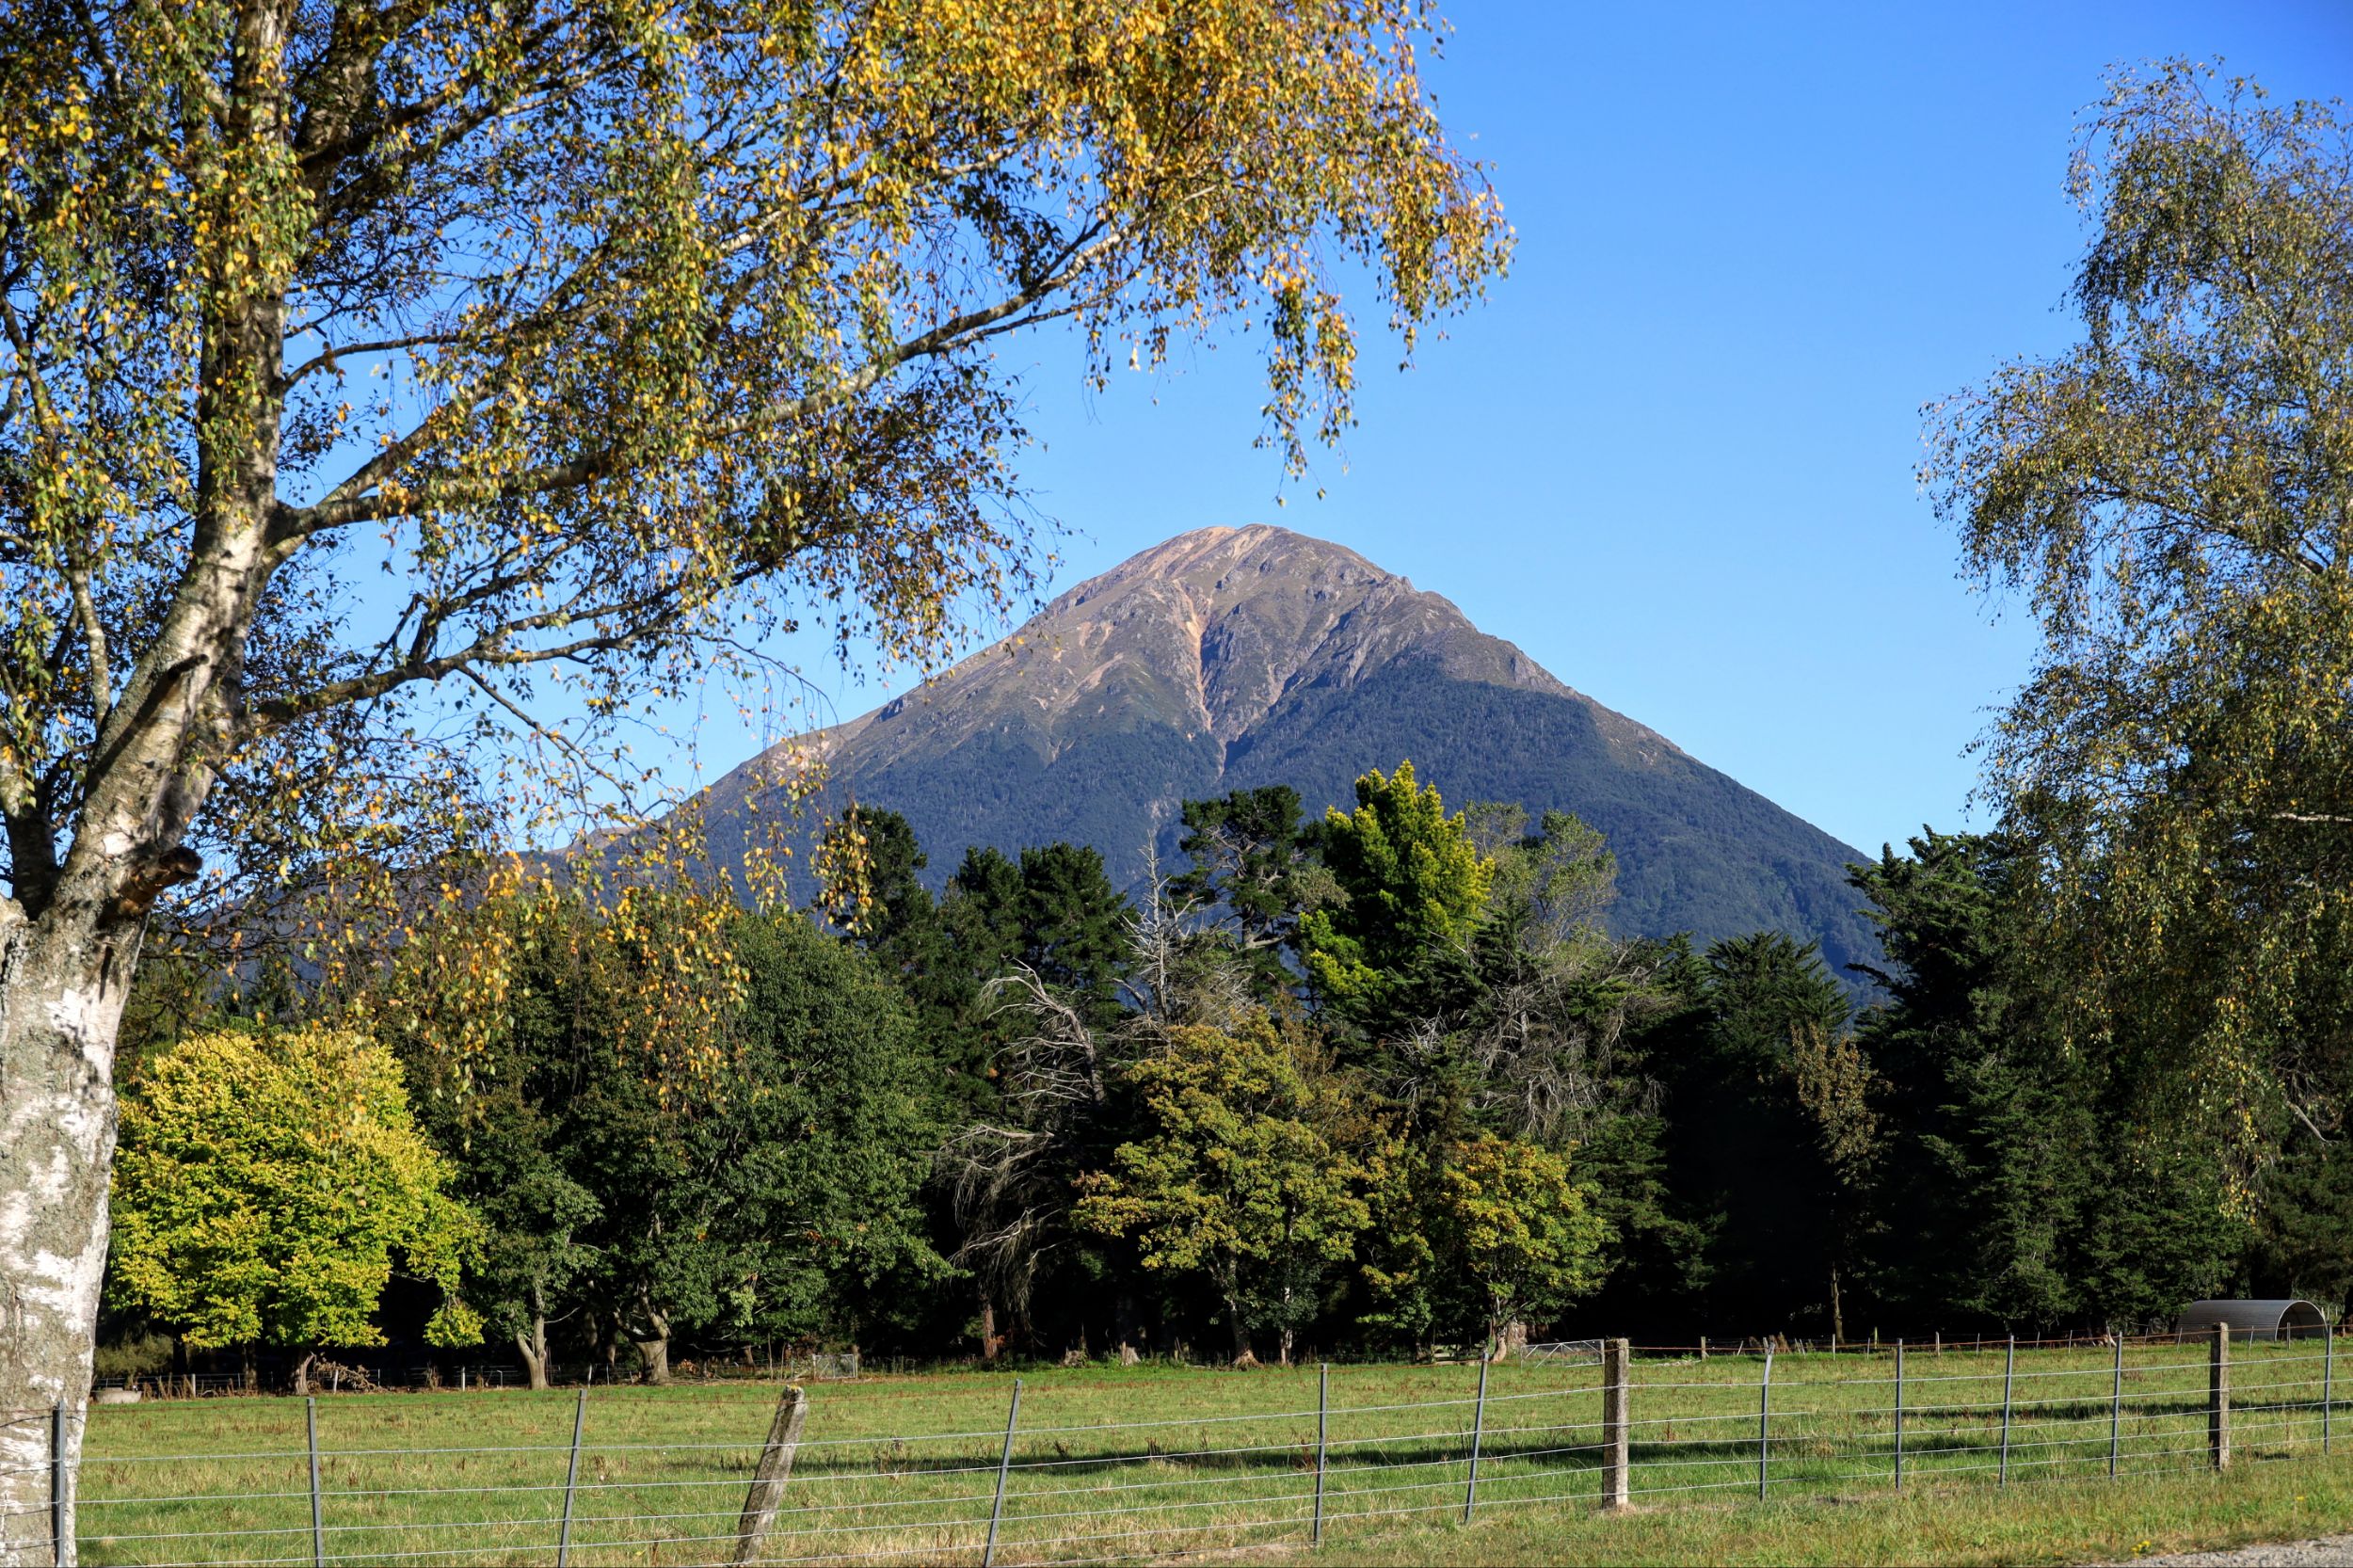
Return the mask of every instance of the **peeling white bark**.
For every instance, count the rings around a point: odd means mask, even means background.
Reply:
[[[72,1562],[72,1485],[89,1385],[92,1339],[108,1237],[107,1177],[117,1129],[110,1071],[122,1000],[123,966],[109,980],[109,945],[94,920],[74,930],[72,906],[29,922],[11,907],[0,913],[0,1565]],[[67,1532],[61,1545],[52,1541],[52,1411],[61,1403],[67,1411]]]

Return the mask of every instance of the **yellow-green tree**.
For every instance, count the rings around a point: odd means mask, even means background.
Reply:
[[[395,1267],[439,1285],[445,1298],[425,1330],[434,1344],[474,1344],[482,1322],[458,1294],[465,1270],[479,1257],[481,1224],[448,1192],[456,1173],[413,1126],[400,1070],[392,1053],[360,1033],[312,1027],[277,1030],[222,1029],[189,1036],[152,1060],[122,1101],[121,1144],[116,1165],[111,1292],[200,1348],[291,1347],[301,1353],[294,1378],[299,1391],[319,1348],[382,1344],[374,1313]]]
[[[1567,1156],[1528,1142],[1484,1133],[1447,1149],[1437,1173],[1432,1220],[1441,1235],[1440,1255],[1453,1256],[1481,1293],[1491,1341],[1508,1326],[1556,1311],[1601,1283],[1601,1250],[1608,1240],[1608,1226],[1589,1207],[1586,1192],[1575,1183]]]
[[[110,1062],[123,999],[159,897],[251,916],[264,899],[341,888],[337,923],[433,884],[400,872],[517,825],[555,838],[559,808],[639,792],[622,738],[648,697],[683,695],[711,674],[766,691],[763,638],[793,628],[922,663],[951,648],[960,609],[1016,601],[1032,584],[1018,470],[1023,398],[1008,335],[1051,328],[1097,383],[1123,362],[1154,365],[1238,319],[1264,348],[1266,439],[1292,463],[1351,422],[1360,336],[1342,286],[1360,287],[1402,338],[1479,294],[1510,237],[1483,174],[1449,146],[1419,72],[1442,24],[1424,0],[27,0],[0,8],[0,839],[8,892],[0,908],[0,1288],[18,1307],[0,1351],[0,1407],[78,1399],[88,1370],[114,1119]],[[0,1543],[45,1519],[36,1438],[0,1432]]]
[[[1419,786],[1409,760],[1388,776],[1373,769],[1356,781],[1357,808],[1350,814],[1332,808],[1321,826],[1321,854],[1340,894],[1332,907],[1308,912],[1301,920],[1302,947],[1308,973],[1324,997],[1353,1017],[1376,1019],[1410,1001],[1433,966],[1462,958],[1486,909],[1493,864],[1481,855],[1463,814],[1448,815],[1436,786]]]
[[[1224,1304],[1236,1361],[1250,1359],[1253,1328],[1273,1329],[1281,1359],[1288,1365],[1297,1328],[1321,1311],[1326,1276],[1353,1255],[1356,1238],[1371,1222],[1367,1166],[1334,1135],[1351,1120],[1340,1084],[1313,1057],[1309,1042],[1282,1033],[1261,1016],[1231,1032],[1200,1025],[1173,1028],[1165,1049],[1137,1062],[1126,1073],[1126,1086],[1139,1097],[1146,1132],[1114,1151],[1110,1169],[1082,1176],[1072,1222],[1080,1228],[1133,1240],[1144,1269],[1203,1278]]]

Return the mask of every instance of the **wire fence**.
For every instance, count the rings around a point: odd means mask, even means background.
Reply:
[[[1502,1511],[1578,1511],[1699,1496],[1797,1497],[1871,1487],[1999,1486],[2060,1477],[2121,1477],[2227,1466],[2234,1455],[2321,1455],[2337,1440],[2334,1337],[2267,1344],[2117,1340],[2075,1346],[1888,1347],[1878,1352],[1633,1353],[1622,1340],[1527,1363],[1122,1376],[970,1374],[764,1394],[749,1385],[670,1394],[618,1388],[429,1400],[365,1396],[45,1412],[64,1453],[72,1422],[87,1421],[79,1461],[55,1466],[53,1511],[88,1565],[558,1564],[565,1568],[740,1563],[1035,1562],[1225,1548]]]

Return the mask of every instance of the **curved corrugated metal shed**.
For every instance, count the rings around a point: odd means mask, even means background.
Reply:
[[[2268,1340],[2325,1336],[2328,1327],[2326,1317],[2315,1304],[2304,1299],[2279,1299],[2271,1300],[2210,1300],[2194,1303],[2182,1311],[2176,1331],[2184,1335],[2211,1335],[2218,1324],[2227,1324],[2233,1339]]]

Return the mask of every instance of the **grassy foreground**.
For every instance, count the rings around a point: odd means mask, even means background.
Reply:
[[[1410,1527],[1374,1538],[1337,1541],[1318,1551],[1286,1549],[1248,1555],[1248,1562],[1353,1565],[1452,1564],[1566,1568],[1610,1564],[1831,1565],[2124,1563],[2140,1557],[2353,1532],[2353,1460],[2341,1452],[2329,1460],[2242,1463],[2224,1475],[2183,1474],[2019,1486],[2001,1493],[1975,1487],[1938,1487],[1897,1497],[1883,1493],[1755,1504],[1641,1509],[1623,1516],[1497,1513],[1466,1526]]]
[[[1910,1355],[1903,1399],[1904,1496],[1893,1494],[1898,1438],[1892,1355],[1776,1357],[1769,1396],[1757,1357],[1640,1357],[1631,1372],[1635,1512],[1599,1518],[1599,1374],[1592,1365],[1495,1367],[1481,1420],[1476,1367],[1336,1367],[1324,1416],[1324,1561],[2078,1561],[2170,1546],[2353,1527],[2346,1459],[2320,1459],[2322,1360],[2309,1345],[2242,1348],[2235,1371],[2238,1466],[2219,1480],[2204,1472],[2206,1363],[2202,1347],[2132,1347],[2120,1391],[2109,1350],[2021,1351],[2010,1387],[2007,1462],[2000,1352]],[[1000,1564],[1238,1550],[1287,1560],[1305,1542],[1316,1511],[1319,1384],[1314,1368],[1231,1371],[1149,1367],[1028,1371],[998,1530]],[[339,1395],[319,1400],[324,1558],[334,1562],[516,1565],[549,1562],[562,1535],[574,1392]],[[976,1560],[988,1532],[1014,1378],[964,1371],[820,1385],[767,1560],[895,1563]],[[85,1561],[95,1564],[310,1562],[313,1546],[303,1405],[297,1400],[226,1399],[94,1409],[88,1433],[79,1532]],[[665,1389],[597,1389],[589,1395],[568,1545],[577,1568],[670,1567],[725,1560],[777,1390],[751,1383]],[[1480,1458],[1475,1521],[1456,1527],[1468,1493],[1475,1426]],[[1769,1498],[1757,1502],[1760,1401],[1770,1405],[1764,1441]]]

